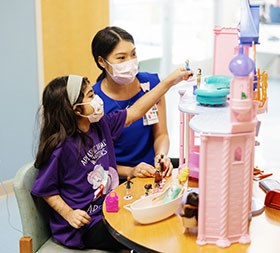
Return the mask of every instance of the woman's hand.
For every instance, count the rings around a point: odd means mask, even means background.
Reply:
[[[171,162],[170,158],[163,154],[159,154],[155,156],[154,160],[155,168],[157,168],[161,166],[161,162],[163,167],[164,167],[162,173],[163,177],[167,176],[171,176],[173,168],[173,164]]]
[[[142,162],[137,165],[137,166],[133,168],[133,173],[131,174],[135,177],[153,177],[155,173],[155,168],[149,164],[145,163],[146,162]]]
[[[90,222],[91,218],[85,211],[78,209],[74,210],[72,210],[68,212],[66,217],[65,217],[68,223],[73,227],[77,229],[78,229],[87,224]]]

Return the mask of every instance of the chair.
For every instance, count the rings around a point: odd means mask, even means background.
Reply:
[[[37,169],[33,166],[33,162],[27,164],[20,168],[15,177],[13,185],[14,190],[18,205],[21,218],[23,232],[23,236],[20,240],[20,253],[32,253],[36,252],[41,253],[52,253],[56,252],[63,253],[91,253],[112,252],[110,251],[104,251],[92,249],[82,250],[70,249],[61,245],[57,243],[52,239],[51,234],[46,217],[46,211],[49,207],[43,199],[34,197],[30,194],[33,183],[37,173]]]

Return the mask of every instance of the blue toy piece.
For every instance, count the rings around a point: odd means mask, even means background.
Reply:
[[[242,0],[241,2],[240,33],[240,44],[248,44],[252,45],[253,41],[255,43],[253,44],[258,44],[259,34],[259,5],[250,5],[248,0]]]

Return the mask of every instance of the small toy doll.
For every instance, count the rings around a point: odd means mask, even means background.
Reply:
[[[161,189],[161,185],[162,179],[163,179],[161,174],[159,170],[156,170],[155,173],[154,182],[154,186],[155,190],[159,190]]]
[[[152,188],[152,184],[145,184],[144,189],[145,187],[145,196],[148,196],[149,194],[149,192]]]
[[[179,215],[181,216],[184,228],[184,234],[187,230],[188,231],[191,233],[197,233],[198,213],[199,196],[198,193],[194,192],[190,192],[187,197],[186,203],[184,206],[183,211],[184,212]]]
[[[126,195],[124,197],[125,200],[129,200],[133,198],[131,195],[131,184],[133,184],[133,182],[132,182],[130,177],[128,175],[127,180],[125,183],[126,187]]]
[[[199,88],[201,83],[201,68],[198,68],[197,71],[196,79],[197,81],[197,88]]]
[[[189,168],[186,166],[182,168],[179,173],[177,177],[179,182],[182,186],[187,186],[189,175]]]

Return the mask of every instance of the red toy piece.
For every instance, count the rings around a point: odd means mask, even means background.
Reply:
[[[265,206],[272,208],[274,208],[280,210],[280,190],[274,189],[275,190],[271,190],[267,192],[265,200]]]

